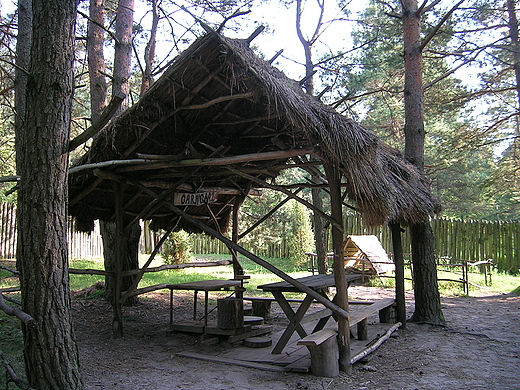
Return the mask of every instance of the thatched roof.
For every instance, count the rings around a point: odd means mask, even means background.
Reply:
[[[101,167],[104,172],[137,181],[159,193],[169,190],[180,182],[179,192],[193,192],[201,187],[234,189],[218,196],[218,202],[196,207],[190,205],[186,211],[211,225],[217,221],[221,230],[227,226],[234,197],[244,195],[258,183],[251,180],[251,176],[264,180],[274,178],[289,164],[311,165],[305,158],[310,152],[323,162],[340,166],[349,197],[369,225],[379,225],[391,220],[407,223],[419,222],[439,211],[439,203],[429,192],[429,182],[396,151],[381,143],[373,133],[304,93],[298,84],[255,55],[245,40],[231,40],[210,32],[195,42],[181,54],[138,102],[115,118],[94,140],[89,151],[75,163],[69,178],[71,215],[84,224],[97,219],[108,220],[115,214],[111,180],[101,180],[93,169]],[[128,217],[139,215],[153,199],[132,185],[125,185],[124,190],[124,209]],[[154,220],[155,226],[164,228],[173,224],[192,230],[186,222],[179,221],[167,208],[159,206],[146,212],[143,218]],[[208,158],[219,159],[218,165],[205,165]],[[223,158],[251,155],[229,162]]]

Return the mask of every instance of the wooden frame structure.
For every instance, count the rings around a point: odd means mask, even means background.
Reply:
[[[439,202],[430,195],[428,181],[396,151],[381,143],[374,134],[302,91],[299,84],[256,56],[249,47],[252,38],[241,40],[227,39],[214,32],[208,32],[180,55],[140,100],[109,123],[94,139],[91,147],[72,167],[69,174],[70,214],[74,217],[79,230],[90,231],[94,220],[116,221],[119,238],[125,234],[125,229],[138,219],[150,220],[153,229],[177,230],[181,228],[192,232],[204,232],[226,243],[233,255],[235,276],[240,277],[242,272],[236,253],[241,253],[323,304],[338,315],[340,369],[348,372],[350,368],[348,297],[346,291],[343,262],[343,245],[342,206],[345,193],[369,225],[411,223],[420,222],[439,211]],[[298,282],[269,263],[241,247],[238,243],[245,233],[239,234],[238,211],[244,199],[262,188],[272,188],[312,209],[331,223],[334,253],[334,272],[339,293],[335,304]],[[327,215],[297,194],[302,187],[325,188],[330,193],[331,215]],[[317,180],[285,186],[276,184],[275,178],[286,169],[302,169]],[[133,293],[139,280],[153,257],[153,253],[132,287],[117,300],[121,303]],[[232,240],[222,235],[232,223]],[[119,267],[116,271],[118,280],[123,276]]]

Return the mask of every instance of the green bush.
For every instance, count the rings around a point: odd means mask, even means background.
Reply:
[[[297,202],[293,202],[291,213],[291,224],[289,241],[290,257],[293,264],[297,269],[304,269],[308,262],[308,257],[304,254],[313,250],[314,243],[309,212],[305,206]]]
[[[191,254],[192,244],[191,239],[189,234],[183,230],[181,230],[176,232],[172,232],[164,244],[162,257],[165,264],[179,264],[188,262],[190,258]]]

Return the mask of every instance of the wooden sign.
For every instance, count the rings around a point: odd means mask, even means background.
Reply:
[[[197,193],[174,193],[174,205],[185,206],[200,206],[206,204],[215,202],[218,200],[218,196],[217,192],[201,192]]]

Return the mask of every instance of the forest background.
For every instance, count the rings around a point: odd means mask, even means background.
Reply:
[[[144,74],[157,78],[178,53],[204,33],[200,21],[227,36],[244,38],[260,25],[268,27],[253,43],[259,55],[268,59],[281,49],[285,50],[273,63],[290,77],[299,80],[306,75],[304,51],[297,32],[311,43],[314,87],[321,100],[375,132],[388,144],[400,150],[404,149],[404,75],[401,22],[398,2],[373,1],[359,2],[339,0],[279,1],[226,0],[210,1],[135,0],[132,42],[134,54],[131,80],[130,105],[138,99]],[[518,112],[519,98],[517,75],[520,68],[516,1],[476,1],[459,2],[455,7],[452,1],[433,1],[424,14],[423,36],[432,40],[424,50],[424,100],[426,137],[425,154],[425,170],[432,183],[432,189],[443,205],[442,215],[454,218],[494,220],[519,220],[519,190]],[[17,21],[13,4],[4,1],[1,15],[0,58],[0,176],[15,175],[13,88]],[[87,53],[88,1],[80,1],[76,30],[75,95],[73,136],[83,131],[91,124]],[[305,224],[307,209],[289,203],[277,212],[276,223],[265,222],[255,233],[255,238],[267,241],[289,234]],[[242,226],[249,226],[282,200],[282,194],[266,190],[261,198],[249,198],[243,206]],[[107,69],[106,80],[110,85],[114,44],[113,23],[118,3],[114,0],[106,0],[105,54]],[[13,183],[1,183],[0,202],[15,202],[15,197],[10,193]],[[156,43],[155,55],[149,58],[150,44],[154,39]],[[286,182],[306,180],[302,177],[283,177]],[[443,24],[439,22],[449,14]]]

